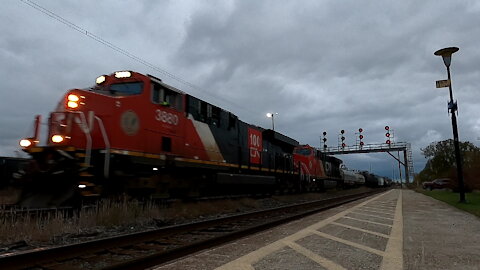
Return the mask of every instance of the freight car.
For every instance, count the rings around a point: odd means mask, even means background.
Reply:
[[[384,177],[379,176],[371,173],[367,171],[362,171],[361,173],[365,178],[365,185],[368,187],[382,187],[387,186]]]
[[[36,116],[34,136],[19,141],[24,150],[33,157],[27,177],[35,193],[42,189],[46,192],[61,194],[64,198],[72,197],[63,194],[79,194],[82,198],[99,196],[103,193],[126,193],[134,195],[154,197],[185,196],[196,196],[207,193],[226,192],[270,192],[274,190],[290,192],[321,189],[341,181],[338,168],[341,161],[335,158],[322,155],[312,147],[299,145],[297,141],[277,132],[243,122],[236,115],[181,91],[152,76],[129,71],[120,71],[112,74],[99,76],[94,86],[87,89],[74,89],[67,91],[49,117],[47,142],[45,146],[40,146],[38,141],[41,122],[40,116]]]
[[[353,187],[360,186],[365,184],[365,177],[360,173],[356,171],[350,170],[349,171],[346,167],[342,166],[340,169],[341,175],[343,182],[344,186],[349,187]]]

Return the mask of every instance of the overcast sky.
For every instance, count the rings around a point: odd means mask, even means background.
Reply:
[[[119,70],[132,70],[157,76],[167,83],[236,114],[245,122],[271,129],[271,120],[265,117],[266,112],[276,112],[275,130],[302,142],[319,147],[321,133],[326,130],[329,146],[337,146],[337,135],[341,129],[346,130],[347,144],[355,144],[354,131],[364,128],[365,143],[380,143],[385,141],[384,126],[389,125],[395,132],[395,141],[412,143],[416,173],[423,169],[426,161],[419,150],[432,142],[452,138],[451,120],[447,112],[448,88],[435,89],[435,80],[446,79],[446,69],[440,57],[432,55],[439,48],[455,46],[461,48],[453,57],[451,66],[454,96],[459,105],[459,140],[472,142],[478,146],[480,138],[480,2],[439,0],[373,1],[344,0],[288,1],[271,0],[209,1],[112,1],[30,1],[8,0],[3,2],[0,11],[0,156],[15,156],[19,139],[31,135],[34,115],[42,114],[45,119],[67,89],[91,86],[97,76]],[[374,172],[388,176],[398,175],[398,166],[387,153],[340,156],[350,168],[362,170],[371,168]],[[88,37],[92,34],[158,67],[153,69]],[[32,7],[35,3],[89,32],[81,33]],[[174,75],[178,80],[160,70]],[[198,86],[193,88],[183,82]]]

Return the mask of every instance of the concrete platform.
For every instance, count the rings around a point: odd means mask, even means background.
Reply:
[[[215,269],[219,270],[234,269],[299,269],[386,269],[390,270],[403,269],[480,269],[480,219],[423,195],[407,190],[393,190],[358,202],[352,203],[311,216],[216,248],[153,269]]]

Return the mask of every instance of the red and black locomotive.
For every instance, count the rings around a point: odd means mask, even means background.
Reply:
[[[228,192],[241,192],[256,193],[278,191],[304,191],[321,189],[341,181],[339,167],[342,160],[321,154],[318,150],[272,130],[245,123],[234,114],[192,96],[166,84],[156,77],[129,71],[122,71],[98,77],[95,86],[87,89],[73,89],[68,91],[48,119],[48,138],[45,146],[38,146],[40,117],[36,118],[34,136],[20,141],[20,146],[33,157],[28,171],[32,181],[41,187],[49,189],[55,186],[69,187],[82,196],[97,196],[104,192],[121,192],[158,197],[173,196],[197,196],[201,194]]]

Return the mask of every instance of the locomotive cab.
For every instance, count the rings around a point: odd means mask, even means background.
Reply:
[[[308,145],[302,145],[295,148],[293,153],[295,166],[300,172],[300,174],[306,184],[306,185],[310,186],[310,189],[324,188],[324,181],[327,177],[323,166],[323,162],[321,159],[321,153],[314,148]]]

